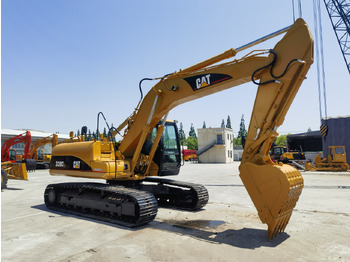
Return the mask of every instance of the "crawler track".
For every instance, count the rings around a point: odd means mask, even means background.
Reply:
[[[154,177],[148,177],[140,183],[122,183],[122,185],[114,185],[94,183],[71,183],[51,184],[47,186],[44,195],[45,204],[50,209],[57,211],[109,222],[128,227],[137,227],[149,223],[156,217],[158,206],[170,208],[175,208],[193,211],[199,210],[207,204],[209,198],[207,189],[202,185]]]
[[[172,208],[176,208],[188,210],[193,211],[200,209],[206,205],[209,199],[208,192],[206,188],[203,185],[185,182],[178,181],[156,177],[147,177],[144,181],[152,184],[143,183],[140,189],[145,190],[153,194],[157,200],[159,206]]]
[[[153,220],[157,213],[157,202],[154,196],[150,193],[130,188],[126,188],[122,186],[111,186],[106,184],[90,183],[63,183],[61,184],[52,184],[47,186],[44,196],[46,206],[50,209],[67,213],[91,218],[109,222],[128,227],[134,227],[146,224]]]

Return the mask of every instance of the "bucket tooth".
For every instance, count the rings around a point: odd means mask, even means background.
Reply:
[[[285,229],[287,224],[288,224],[289,220],[291,214],[286,214],[283,219],[281,225],[281,232],[284,232]]]
[[[268,239],[275,237],[279,233],[284,231],[290,219],[293,210],[298,200],[303,188],[303,179],[299,171],[288,165],[258,165],[247,162],[240,165],[240,176],[258,212],[260,220],[268,225]]]

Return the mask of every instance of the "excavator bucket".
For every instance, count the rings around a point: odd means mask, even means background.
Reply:
[[[284,230],[289,221],[290,217],[302,191],[303,185],[303,179],[299,171],[291,166],[286,164],[264,165],[259,165],[247,162],[240,165],[240,176],[258,212],[261,221],[268,225],[268,240]]]

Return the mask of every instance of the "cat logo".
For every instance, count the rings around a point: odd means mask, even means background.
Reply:
[[[212,74],[205,74],[184,78],[184,79],[191,87],[193,91],[197,91],[207,87],[212,86],[221,82],[228,80],[232,78],[230,75],[214,73]]]
[[[80,169],[80,161],[73,161],[73,169]]]
[[[196,81],[196,86],[197,90],[201,88],[202,88],[206,87],[210,85],[210,74],[208,74],[197,78]]]

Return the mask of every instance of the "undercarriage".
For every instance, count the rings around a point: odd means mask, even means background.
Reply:
[[[76,215],[104,221],[128,227],[137,227],[151,222],[157,215],[158,206],[162,207],[182,209],[190,211],[199,210],[207,204],[208,200],[208,192],[204,186],[196,184],[176,181],[167,179],[150,177],[138,182],[116,182],[107,184],[93,183],[71,183],[51,184],[47,186],[44,196],[46,206],[50,209]]]

